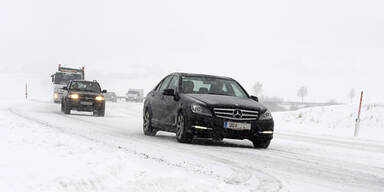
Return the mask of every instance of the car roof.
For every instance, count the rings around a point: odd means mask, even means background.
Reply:
[[[98,82],[94,80],[95,81],[83,80],[72,80],[72,82],[89,82],[98,83]]]
[[[204,77],[219,78],[224,79],[233,80],[233,78],[222,76],[218,76],[205,74],[189,73],[173,72],[175,73],[171,73],[170,75],[174,75],[187,76],[193,76]]]

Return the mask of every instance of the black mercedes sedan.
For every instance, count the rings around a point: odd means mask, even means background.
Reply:
[[[255,148],[267,148],[270,142],[273,137],[274,123],[271,113],[268,109],[259,103],[257,96],[250,96],[239,83],[232,78],[198,74],[176,73],[172,73],[164,78],[147,96],[144,103],[143,116],[143,131],[145,135],[154,136],[159,131],[175,132],[178,141],[184,143],[190,143],[194,137],[205,138],[212,138],[216,140],[222,140],[223,138],[238,139],[246,139],[250,140]]]

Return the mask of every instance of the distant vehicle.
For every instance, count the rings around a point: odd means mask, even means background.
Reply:
[[[94,81],[74,80],[69,83],[68,86],[62,88],[67,91],[64,93],[63,98],[61,104],[61,110],[66,114],[70,114],[71,110],[84,111],[93,112],[93,116],[105,116],[105,100],[103,94],[108,92],[105,90],[102,91],[100,86],[98,82]]]
[[[258,102],[258,98],[254,96],[250,96],[237,81],[231,78],[197,74],[173,73],[164,78],[151,92],[149,92],[144,103],[143,116],[143,131],[145,135],[155,136],[158,130],[176,133],[177,141],[184,143],[190,143],[195,136],[205,138],[212,138],[218,140],[225,138],[238,139],[248,139],[253,142],[254,148],[267,148],[273,136],[274,122],[270,111]]]
[[[104,96],[104,97],[106,101],[117,102],[117,96],[115,92],[107,92],[109,93],[105,93]]]
[[[63,95],[64,91],[62,88],[68,84],[71,80],[84,80],[84,67],[79,68],[71,67],[64,67],[59,64],[57,72],[51,75],[52,81],[54,86],[53,97],[53,101],[56,103],[60,103]]]
[[[141,102],[143,102],[144,98],[144,90],[142,89],[129,89],[127,93],[126,94],[126,101]]]
[[[117,96],[117,100],[120,101],[127,101],[127,97],[125,96]]]

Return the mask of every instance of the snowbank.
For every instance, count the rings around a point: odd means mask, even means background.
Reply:
[[[355,104],[351,105],[342,105],[318,107],[309,108],[286,112],[277,112],[273,113],[276,125],[276,132],[288,131],[297,132],[315,135],[345,137],[353,137],[354,134],[355,120],[357,116],[358,105]],[[374,140],[384,140],[384,107],[375,105],[363,105],[361,113],[361,121],[359,138]]]

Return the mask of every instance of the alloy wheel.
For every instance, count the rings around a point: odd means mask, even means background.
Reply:
[[[185,123],[183,115],[180,114],[178,117],[177,126],[177,132],[176,134],[178,139],[182,139],[184,133],[184,129]]]
[[[144,117],[143,126],[146,132],[147,131],[149,130],[149,126],[150,122],[149,124],[150,118],[149,120],[150,116],[150,115],[148,111],[147,110]]]

